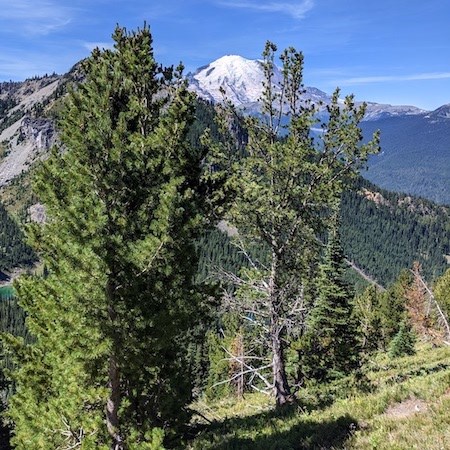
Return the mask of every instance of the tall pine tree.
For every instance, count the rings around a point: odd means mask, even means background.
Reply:
[[[47,207],[49,220],[44,226],[35,225],[30,231],[31,239],[49,271],[48,277],[25,276],[17,285],[20,302],[28,316],[27,325],[35,340],[29,345],[9,337],[9,346],[14,349],[19,368],[14,374],[17,390],[9,409],[9,415],[15,424],[13,442],[18,449],[83,448],[138,449],[156,448],[160,437],[153,427],[171,428],[186,419],[184,406],[190,399],[190,381],[186,361],[189,328],[201,316],[200,303],[202,299],[192,286],[197,260],[193,241],[202,223],[202,204],[200,175],[202,155],[191,150],[184,140],[193,116],[193,99],[181,78],[181,69],[163,68],[154,61],[150,28],[145,27],[133,34],[118,26],[113,35],[115,43],[113,50],[95,50],[83,65],[85,80],[70,93],[61,125],[64,149],[56,150],[42,168],[35,182],[36,192]]]
[[[226,156],[230,147],[219,147],[217,166],[231,173],[225,188],[224,197],[231,192],[232,199],[227,219],[237,228],[242,246],[248,250],[253,245],[266,246],[268,257],[267,264],[253,261],[252,268],[241,275],[236,297],[239,303],[247,302],[246,310],[252,309],[255,317],[261,318],[261,329],[267,328],[267,342],[272,363],[272,386],[276,404],[282,406],[292,401],[293,397],[286,371],[286,350],[295,335],[302,326],[306,290],[315,270],[318,251],[318,237],[326,231],[331,207],[340,196],[347,177],[365,162],[369,154],[378,151],[378,137],[363,145],[359,124],[365,113],[365,107],[357,107],[351,95],[341,103],[337,89],[327,109],[329,117],[317,144],[311,137],[310,128],[317,123],[318,106],[304,98],[303,71],[303,54],[291,47],[280,54],[282,82],[275,82],[275,60],[277,46],[268,41],[263,54],[262,67],[265,75],[262,98],[262,117],[246,117],[244,121],[247,137],[244,156],[236,162]],[[243,141],[237,136],[232,149],[240,149]],[[289,125],[284,127],[281,122],[284,116],[289,116]],[[229,130],[233,121],[225,120]]]
[[[306,323],[306,331],[303,337],[300,355],[300,371],[305,378],[320,381],[325,381],[338,378],[350,372],[358,366],[359,358],[359,349],[356,323],[353,319],[353,295],[345,279],[346,263],[340,240],[338,222],[335,216],[333,226],[330,232],[324,260],[319,269],[320,271],[317,286],[317,299],[308,316]]]

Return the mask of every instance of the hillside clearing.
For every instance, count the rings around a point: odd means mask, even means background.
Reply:
[[[248,394],[241,403],[230,399],[212,404],[199,402],[192,406],[212,423],[205,425],[206,421],[198,416],[197,425],[203,423],[201,431],[187,446],[191,449],[363,449],[445,449],[450,448],[450,353],[450,347],[435,348],[422,344],[414,356],[391,360],[385,355],[380,355],[366,364],[365,369],[368,383],[364,392],[343,383],[314,390],[303,390],[299,396],[299,405],[282,411],[277,411],[270,407],[270,400],[259,394]],[[337,398],[331,402],[331,393]]]

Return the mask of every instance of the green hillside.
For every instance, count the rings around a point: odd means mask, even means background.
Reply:
[[[415,260],[421,262],[426,278],[431,279],[442,274],[448,266],[445,256],[450,254],[450,209],[436,204],[430,201],[384,190],[363,179],[358,179],[354,190],[346,192],[343,197],[341,214],[342,222],[341,234],[346,257],[385,286],[391,283],[403,268],[410,268]]]
[[[341,213],[341,237],[346,257],[384,286],[394,281],[402,269],[411,267],[414,261],[421,261],[424,273],[429,280],[441,275],[448,266],[445,255],[450,255],[450,209],[437,205],[431,201],[382,189],[363,178],[356,180],[354,189],[345,192],[342,198]],[[235,268],[238,263],[243,263],[245,259],[229,242],[228,238],[216,232],[202,238],[202,257],[200,263],[200,274],[203,279],[209,272],[208,265],[216,271],[221,262],[227,267]],[[192,128],[190,136],[191,144],[198,145],[201,133],[208,127],[217,135],[213,109],[209,103],[199,101],[197,108],[197,119]],[[363,127],[376,128],[376,122],[362,122]],[[447,126],[447,122],[439,122],[440,126]],[[384,158],[377,155],[372,159]],[[392,118],[385,123],[392,123]],[[385,140],[382,134],[382,145]],[[446,157],[443,150],[441,156]]]
[[[154,60],[151,30],[147,25],[133,33],[117,25],[112,49],[95,49],[80,67],[80,84],[35,108],[36,116],[46,109],[58,122],[61,146],[46,154],[51,144],[41,146],[43,158],[7,176],[0,191],[0,276],[6,281],[25,271],[11,286],[0,285],[0,448],[23,450],[72,449],[118,450],[209,449],[450,449],[449,419],[450,351],[450,241],[450,208],[422,199],[381,189],[358,175],[368,156],[379,152],[378,132],[365,144],[360,124],[367,110],[348,95],[343,102],[338,88],[329,101],[326,131],[313,138],[310,129],[316,121],[316,108],[299,101],[303,86],[304,54],[291,47],[279,54],[275,44],[267,40],[262,56],[264,117],[240,116],[230,104],[223,107],[198,100],[182,80],[182,68],[164,67]],[[284,63],[280,94],[271,88],[276,55]],[[280,98],[286,102],[291,120],[284,133],[279,133],[282,111],[273,107]],[[22,227],[26,229],[35,253],[27,247]],[[38,260],[40,270],[26,270]]]
[[[34,252],[24,241],[24,235],[16,221],[11,218],[4,206],[0,202],[0,272],[21,266],[28,266],[32,264],[37,260]]]
[[[422,263],[425,275],[430,279],[442,274],[447,266],[445,255],[450,255],[450,218],[449,209],[437,205],[430,201],[388,191],[380,188],[361,178],[356,183],[355,189],[345,193],[342,200],[341,223],[341,234],[345,253],[351,261],[383,285],[387,285],[394,280],[402,269],[410,267],[415,259]],[[204,279],[211,270],[216,270],[222,264],[233,269],[245,263],[245,259],[230,243],[229,239],[221,232],[212,232],[202,237],[199,243],[202,254],[199,271],[199,279]],[[0,204],[0,225],[4,227],[0,238],[4,242],[0,248],[0,268],[7,269],[32,263],[35,259],[32,250],[23,243],[23,235],[15,221],[8,216],[4,207]],[[200,146],[200,137],[206,128],[210,128],[213,136],[218,137],[212,104],[198,100],[196,111],[196,120],[192,126],[189,135],[189,141],[195,147]],[[8,202],[8,209],[15,211],[20,210],[23,217],[24,205],[28,204],[31,197],[29,177],[22,177],[3,190],[3,198]],[[379,194],[371,196],[363,191]]]
[[[416,355],[393,360],[384,355],[378,355],[365,364],[364,371],[367,380],[366,391],[358,391],[351,386],[350,380],[344,380],[338,385],[330,385],[319,390],[305,389],[299,393],[299,404],[287,410],[277,411],[270,406],[270,399],[260,394],[248,394],[243,401],[230,398],[211,403],[199,401],[192,407],[201,414],[196,417],[198,435],[186,443],[185,448],[203,450],[247,450],[288,449],[405,450],[417,449],[438,450],[450,448],[450,419],[448,412],[450,405],[449,387],[450,383],[450,349],[446,347],[437,348],[421,345]],[[334,393],[337,397],[335,401],[330,401]]]
[[[408,197],[381,189],[365,180],[359,178],[354,191],[346,191],[342,199],[341,214],[341,238],[346,256],[368,275],[386,287],[397,278],[402,269],[411,268],[414,261],[419,261],[422,265],[425,277],[431,280],[441,275],[448,266],[445,256],[450,254],[450,216],[449,209],[419,198]],[[247,260],[226,234],[216,229],[205,234],[199,242],[201,255],[199,269],[199,279],[203,280],[221,268],[234,272],[240,267],[247,264]],[[377,194],[372,200],[369,193]],[[354,283],[358,278],[351,277]]]
[[[431,113],[430,117],[419,115],[392,117],[373,121],[362,122],[361,126],[368,137],[377,129],[381,129],[381,145],[382,153],[370,159],[368,172],[363,175],[374,183],[391,191],[404,192],[424,197],[439,203],[450,204],[450,193],[448,187],[450,183],[450,120]]]

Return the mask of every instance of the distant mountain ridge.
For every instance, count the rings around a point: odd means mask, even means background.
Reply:
[[[368,172],[364,172],[364,177],[386,189],[422,196],[440,203],[450,204],[450,104],[443,105],[434,111],[426,111],[414,106],[381,104],[366,101],[367,106],[365,118],[361,124],[367,138],[376,130],[381,130],[381,154],[370,159]],[[259,99],[262,93],[264,77],[261,61],[248,59],[235,55],[228,55],[218,59],[188,75],[189,88],[201,97],[212,102],[223,102],[221,90],[225,91],[227,98],[239,109],[249,114],[260,113]],[[331,102],[331,96],[315,87],[306,87],[304,98],[319,106],[319,115],[326,119],[326,106]],[[282,75],[279,69],[274,67],[274,89],[278,90]]]
[[[377,185],[390,190],[421,196],[442,204],[450,205],[450,119],[447,115],[450,111],[450,105],[445,105],[432,112],[418,115],[403,115],[395,117],[383,117],[370,121],[365,121],[361,124],[364,134],[368,137],[377,129],[381,129],[381,153],[369,159],[369,170],[362,175]]]
[[[261,60],[250,60],[238,55],[226,55],[206,65],[187,75],[188,82],[191,90],[197,93],[200,97],[213,102],[223,102],[222,88],[225,92],[228,100],[232,102],[235,106],[249,113],[255,113],[260,111],[259,99],[262,95],[264,76]],[[380,104],[373,102],[367,102],[367,111],[365,120],[375,120],[386,116],[415,115],[423,114],[428,112],[414,106]],[[305,87],[304,99],[308,100],[324,109],[331,101],[332,96],[314,87]],[[274,91],[279,91],[279,86],[282,80],[282,74],[279,68],[274,66]]]
[[[448,220],[448,208],[441,208],[425,205],[423,217],[418,214],[422,209],[422,203],[400,196],[396,197],[369,185],[363,185],[342,204],[347,210],[343,224],[346,231],[343,235],[347,255],[352,262],[383,284],[389,283],[402,267],[408,266],[415,259],[422,259],[430,277],[442,272],[446,266],[444,255],[449,256],[448,239],[444,229]],[[48,148],[57,137],[55,121],[61,109],[61,101],[67,89],[67,83],[77,77],[76,73],[62,76],[28,80],[12,85],[0,83],[0,130],[3,134],[0,157],[0,199],[10,211],[26,220],[36,220],[36,216],[42,215],[42,207],[31,194],[29,185],[35,163],[48,154]],[[209,103],[198,101],[196,108],[196,121],[192,127],[191,145],[199,145],[201,135],[205,128],[210,128],[214,137],[214,109]],[[405,115],[364,122],[364,127],[378,127],[379,123],[394,124],[412,120],[434,124],[438,128],[449,122],[444,108],[426,119],[421,115]],[[321,91],[310,88],[310,96],[322,97]],[[428,180],[435,180],[434,172],[429,171]],[[387,132],[382,135],[382,140],[389,136]],[[379,161],[388,155],[386,151]],[[440,161],[440,166],[447,167],[444,163]],[[12,252],[8,249],[5,258]],[[405,160],[404,155],[397,161]],[[420,132],[420,126],[414,128]],[[401,135],[395,131],[394,136]]]
[[[425,111],[413,106],[395,106],[368,102],[366,115],[361,127],[368,137],[374,130],[381,129],[382,153],[369,161],[369,170],[362,175],[385,189],[422,196],[440,203],[450,204],[450,104],[445,104],[433,111]],[[46,155],[48,149],[57,139],[54,123],[54,115],[68,82],[79,80],[80,75],[77,65],[66,75],[48,75],[19,82],[0,83],[0,187],[7,185],[37,161]],[[225,90],[228,98],[248,114],[261,111],[258,100],[262,92],[263,71],[261,61],[248,59],[235,55],[227,55],[187,75],[190,89],[206,100],[213,102],[222,101],[221,87]],[[314,87],[306,87],[305,98],[322,105],[321,115],[326,116],[325,106],[331,101],[330,95]],[[281,81],[282,74],[275,67],[274,74],[275,83]]]
[[[430,112],[424,116],[427,119],[434,121],[450,119],[450,103],[448,104],[442,105],[442,106],[431,112]]]

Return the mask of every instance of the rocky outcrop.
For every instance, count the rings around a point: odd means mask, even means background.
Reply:
[[[19,142],[26,141],[32,143],[36,147],[37,151],[50,149],[55,144],[56,140],[56,134],[53,120],[45,118],[32,118],[26,115],[22,120],[20,127],[20,133],[18,139]]]
[[[4,105],[0,115],[0,186],[8,184],[15,178],[30,169],[34,162],[46,157],[48,151],[57,141],[57,134],[51,110],[54,104],[64,94],[66,85],[71,75],[61,76],[54,74],[38,78],[30,79],[20,83],[0,83],[0,106]]]
[[[2,138],[9,135],[7,146],[7,151],[6,155],[0,164],[0,186],[4,185],[8,183],[23,172],[28,170],[31,165],[36,161],[46,156],[50,147],[55,144],[57,137],[53,121],[45,118],[32,118],[26,115],[19,123],[14,124],[0,135],[0,141],[5,142]]]
[[[28,213],[30,217],[30,220],[37,223],[45,223],[46,221],[46,212],[45,207],[44,205],[40,203],[35,203],[37,204],[31,205],[28,209]]]
[[[382,205],[387,206],[391,206],[390,202],[385,198],[383,196],[380,192],[373,192],[367,189],[363,188],[361,192],[360,193],[368,200],[374,202],[377,206]]]

